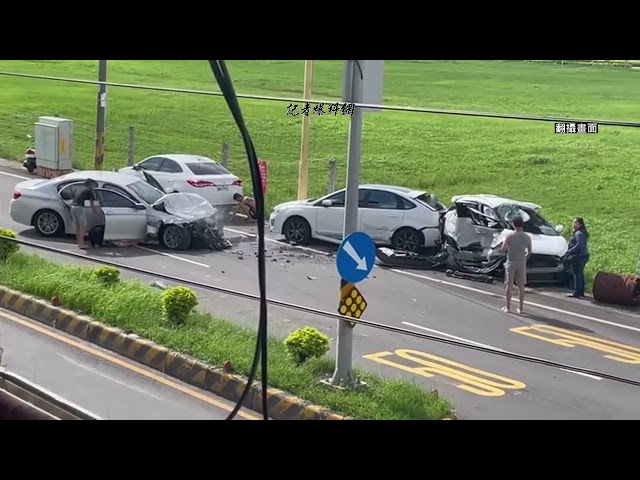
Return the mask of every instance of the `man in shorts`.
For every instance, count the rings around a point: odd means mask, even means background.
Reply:
[[[507,313],[511,313],[511,304],[512,292],[514,281],[517,282],[519,293],[519,307],[516,311],[520,314],[524,313],[524,303],[526,279],[526,273],[527,263],[531,255],[532,249],[532,242],[530,237],[523,229],[523,218],[517,215],[512,218],[512,223],[515,231],[506,238],[502,246],[502,251],[507,253],[507,259],[505,263],[506,306],[501,309]]]
[[[233,198],[238,204],[232,208],[230,213],[229,220],[230,221],[234,219],[237,213],[242,213],[247,217],[246,220],[248,222],[257,220],[257,212],[255,200],[253,198],[236,193]]]
[[[89,200],[91,207],[96,215],[100,215],[96,204],[97,200],[94,190],[98,185],[91,179],[87,179],[72,201],[71,209],[71,213],[76,229],[76,236],[78,244],[78,248],[83,249],[87,248],[84,237],[86,232],[87,224],[87,218],[85,208],[85,201]]]

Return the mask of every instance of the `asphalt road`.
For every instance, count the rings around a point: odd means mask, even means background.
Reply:
[[[501,285],[488,285],[452,279],[438,273],[375,268],[369,279],[358,286],[369,304],[364,319],[434,336],[473,343],[615,375],[640,381],[640,318],[634,314],[585,301],[565,299],[552,293],[528,293],[527,316],[509,315],[502,312]],[[379,372],[385,376],[407,378],[433,388],[454,401],[460,419],[640,419],[640,390],[636,387],[592,376],[571,372],[358,325],[354,332],[354,363],[356,367]],[[128,265],[243,292],[257,294],[255,227],[233,226],[226,232],[238,243],[233,250],[224,252],[195,251],[173,254],[148,246],[90,252],[89,256],[101,256]],[[330,247],[304,249],[288,247],[272,236],[268,242],[268,298],[333,312],[337,307],[339,281]],[[246,325],[257,326],[256,302],[227,295],[197,289],[202,307],[218,315]],[[33,236],[32,229],[13,223],[8,215],[8,205],[14,185],[22,180],[11,175],[27,176],[17,169],[2,169],[0,173],[0,225],[16,230],[25,238],[76,252],[72,240],[48,241]],[[272,333],[281,334],[305,325],[315,326],[335,338],[336,320],[270,305],[270,328]],[[54,260],[77,263],[83,261],[47,254]]]
[[[234,406],[231,402],[195,388],[98,347],[13,313],[0,309],[0,346],[4,349],[2,364],[9,370],[79,406],[104,420],[224,420]],[[261,419],[258,413],[243,410],[234,418],[238,420],[250,420]]]

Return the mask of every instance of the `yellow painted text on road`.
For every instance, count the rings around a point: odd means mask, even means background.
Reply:
[[[586,347],[595,350],[606,353],[603,357],[619,362],[631,364],[640,364],[640,348],[627,345],[564,329],[547,325],[534,325],[532,326],[520,327],[509,329],[513,332],[541,340],[561,346],[572,348],[578,346]]]
[[[406,349],[399,349],[394,352],[387,351],[363,356],[363,358],[391,367],[428,378],[439,375],[458,381],[457,388],[482,396],[496,397],[505,395],[505,390],[519,390],[527,387],[524,383],[487,372],[440,357],[419,351]],[[399,363],[383,357],[398,357],[413,363],[413,366],[409,366],[404,363]]]

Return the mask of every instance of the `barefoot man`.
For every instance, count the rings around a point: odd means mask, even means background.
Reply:
[[[526,279],[526,266],[532,251],[532,244],[530,236],[523,229],[523,217],[515,215],[512,219],[512,223],[515,231],[508,236],[505,240],[502,247],[502,251],[507,253],[507,259],[505,264],[506,302],[506,307],[501,308],[504,312],[511,313],[511,300],[514,281],[516,281],[519,289],[519,303],[518,314],[524,313],[524,302]]]

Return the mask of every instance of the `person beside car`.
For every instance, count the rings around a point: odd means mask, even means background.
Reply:
[[[246,216],[246,220],[245,221],[249,222],[257,220],[257,210],[255,201],[252,197],[244,196],[236,192],[233,197],[237,203],[231,210],[229,216],[229,221],[231,221],[235,218],[236,214],[240,213]]]
[[[584,269],[590,257],[588,245],[589,234],[582,217],[576,217],[573,222],[573,228],[574,232],[568,246],[566,260],[572,271],[574,287],[573,292],[566,296],[573,298],[580,298],[584,297],[585,283]]]
[[[85,202],[88,200],[95,215],[99,217],[100,213],[98,210],[97,199],[94,190],[97,186],[96,182],[90,179],[86,179],[82,186],[73,198],[71,206],[71,215],[76,228],[76,236],[79,249],[86,249],[88,248],[85,243],[85,234],[88,223],[85,208]]]
[[[519,307],[516,311],[520,314],[524,313],[524,302],[525,292],[527,263],[532,253],[532,242],[531,237],[523,230],[524,222],[522,216],[516,214],[511,220],[515,231],[507,236],[502,246],[502,251],[507,253],[507,258],[505,264],[505,279],[506,287],[505,291],[506,301],[506,306],[502,310],[507,313],[511,313],[511,304],[512,292],[514,281],[516,281],[519,289]]]

